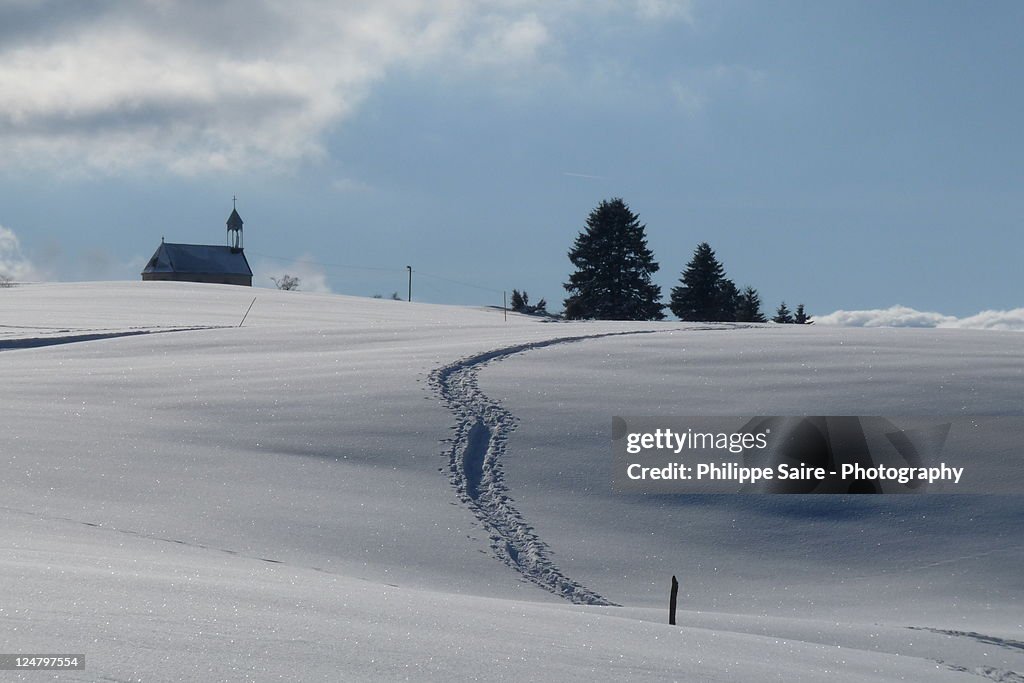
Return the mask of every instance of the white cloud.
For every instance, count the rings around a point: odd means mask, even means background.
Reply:
[[[851,311],[839,310],[827,315],[815,317],[817,324],[859,327],[936,327],[943,323],[955,321],[956,317],[948,316],[933,312],[923,312],[904,306],[897,305],[884,309],[856,310]]]
[[[317,0],[230,0],[214,3],[197,0],[115,0],[87,5],[76,3],[0,4],[0,144],[5,149],[0,166],[117,172],[140,168],[166,169],[184,175],[290,164],[323,155],[323,133],[352,115],[374,85],[397,67],[421,68],[430,73],[497,76],[534,73],[547,57],[554,26],[568,23],[580,13],[595,11],[587,2],[549,3],[538,0],[353,0],[340,3]],[[604,0],[601,11],[624,11],[645,19],[690,18],[691,3],[668,0]]]
[[[465,55],[468,64],[476,68],[506,67],[524,62],[534,62],[539,59],[541,49],[552,39],[547,26],[534,14],[528,14],[522,17],[494,16],[483,22],[477,35]]]
[[[45,279],[33,263],[22,253],[19,239],[12,230],[0,225],[0,276],[5,276],[17,281],[36,281]]]
[[[956,327],[978,329],[1024,331],[1024,307],[1010,310],[986,310],[975,315],[960,319],[953,324],[939,325],[943,327]]]
[[[324,270],[319,265],[312,261],[312,255],[304,254],[298,259],[285,265],[278,263],[259,262],[255,265],[253,282],[256,286],[271,287],[275,286],[272,278],[281,279],[285,274],[298,277],[300,281],[299,290],[308,292],[331,293]]]
[[[884,309],[856,310],[852,311],[840,310],[824,316],[818,316],[814,319],[818,324],[860,327],[910,327],[983,329],[1024,331],[1024,308],[1000,311],[988,310],[969,317],[959,318],[935,312],[920,311],[904,306],[897,305]]]

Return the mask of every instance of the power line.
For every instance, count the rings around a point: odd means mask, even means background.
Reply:
[[[418,270],[414,271],[419,275],[428,277],[464,286],[496,293],[500,293],[503,291],[492,288],[473,284],[429,273]]]

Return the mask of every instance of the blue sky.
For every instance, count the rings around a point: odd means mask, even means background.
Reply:
[[[709,241],[738,285],[757,286],[767,307],[804,302],[812,313],[903,306],[955,316],[1022,307],[1024,92],[1021,87],[1023,4],[1010,2],[835,2],[757,3],[656,0],[293,2],[153,2],[126,3],[0,2],[0,270],[47,279],[134,279],[160,240],[220,243],[233,194],[246,224],[245,243],[260,285],[281,272],[298,273],[308,288],[358,295],[405,293],[405,265],[413,265],[415,299],[451,303],[500,303],[501,291],[519,287],[559,308],[570,267],[566,254],[589,212],[600,200],[621,195],[646,224],[665,297],[699,241]]]

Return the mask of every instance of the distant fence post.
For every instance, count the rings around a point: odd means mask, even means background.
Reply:
[[[675,575],[672,575],[669,608],[669,625],[676,625],[676,618],[677,598],[679,585]]]

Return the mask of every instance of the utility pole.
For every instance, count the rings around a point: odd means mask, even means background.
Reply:
[[[411,302],[412,290],[412,269],[411,265],[407,265],[406,267],[408,271],[408,301]]]
[[[507,323],[507,291],[503,291],[503,305],[504,319]]]

